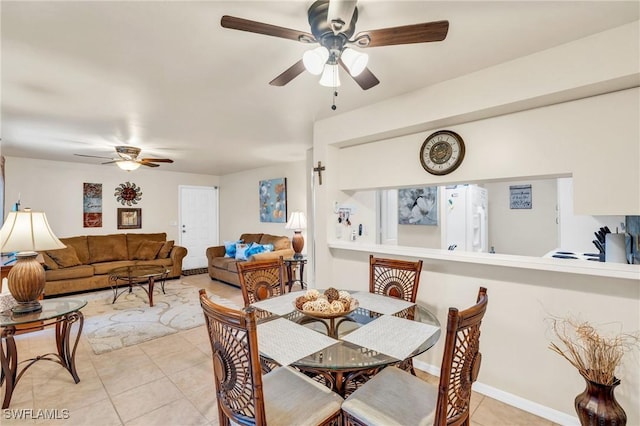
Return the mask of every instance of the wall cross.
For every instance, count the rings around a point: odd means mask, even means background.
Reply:
[[[318,163],[317,167],[314,168],[313,171],[318,173],[319,180],[319,184],[322,185],[322,171],[326,170],[325,169],[325,166],[322,166],[321,161],[318,161]]]

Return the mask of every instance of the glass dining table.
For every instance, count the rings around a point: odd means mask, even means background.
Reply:
[[[439,320],[424,305],[366,292],[353,292],[350,296],[358,301],[358,307],[346,315],[330,319],[316,317],[295,308],[295,298],[306,293],[300,291],[261,301],[251,305],[259,310],[258,335],[258,346],[264,366],[277,365],[289,365],[317,379],[342,396],[348,395],[359,385],[388,365],[406,366],[412,358],[428,350],[438,341],[441,331]]]

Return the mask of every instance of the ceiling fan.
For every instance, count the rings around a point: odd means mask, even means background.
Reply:
[[[354,36],[358,12],[355,0],[316,0],[308,10],[308,17],[311,33],[286,28],[226,15],[221,18],[221,27],[289,39],[309,44],[319,44],[320,46],[304,53],[303,58],[268,83],[275,86],[284,86],[307,69],[311,73],[322,76],[319,84],[335,88],[339,86],[338,65],[345,69],[364,91],[378,85],[380,80],[366,67],[368,56],[354,50],[351,46],[362,48],[441,41],[447,37],[449,22],[445,20],[359,32]]]
[[[154,163],[173,163],[173,160],[165,158],[144,158],[138,159],[138,156],[141,150],[140,148],[131,146],[116,146],[115,149],[118,156],[116,158],[100,156],[77,154],[73,155],[84,157],[109,159],[111,161],[104,162],[101,164],[112,164],[114,163],[120,168],[127,171],[136,170],[141,165],[152,167],[159,167],[159,164]]]

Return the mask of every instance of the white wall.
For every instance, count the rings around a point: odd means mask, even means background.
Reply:
[[[489,206],[488,210],[489,230],[489,247],[494,247],[496,252],[516,255],[531,256],[542,256],[554,249],[558,248],[557,215],[557,191],[556,179],[545,179],[543,180],[533,180],[487,183],[483,185],[488,191]],[[510,185],[531,185],[532,193],[532,209],[510,209]]]
[[[287,178],[287,221],[292,211],[298,210],[307,213],[306,197],[309,177],[307,171],[306,160],[294,162],[225,175],[220,178],[220,242],[238,239],[242,233],[265,233],[292,236],[294,231],[285,229],[285,223],[272,223],[260,222],[258,189],[260,180],[282,178]],[[307,233],[303,231],[305,242],[303,253],[307,252]]]
[[[10,209],[10,204],[15,203],[20,193],[22,208],[29,207],[36,211],[45,211],[50,225],[57,237],[65,237],[81,235],[101,235],[113,233],[136,232],[146,233],[153,232],[167,232],[167,238],[179,241],[178,226],[178,185],[218,186],[219,180],[218,176],[170,172],[157,169],[142,168],[131,172],[122,171],[114,165],[94,165],[31,159],[16,157],[6,157],[5,185],[6,208]],[[117,208],[128,207],[117,202],[114,193],[117,186],[128,181],[140,187],[143,194],[139,203],[133,207],[142,208],[142,228],[138,230],[117,230]],[[85,183],[101,183],[103,192],[103,228],[83,228],[83,185]]]

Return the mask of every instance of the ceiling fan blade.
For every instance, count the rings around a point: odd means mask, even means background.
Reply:
[[[143,158],[139,161],[144,162],[154,162],[169,163],[173,163],[174,161],[170,159],[162,158]]]
[[[269,84],[275,86],[284,86],[296,77],[302,73],[305,69],[304,65],[302,60],[300,60],[293,65],[271,81]]]
[[[244,31],[266,35],[305,42],[315,42],[315,39],[312,34],[301,31],[286,28],[264,23],[226,15],[221,18],[221,27]]]
[[[85,157],[94,158],[111,159],[112,159],[112,157],[98,156],[92,155],[74,154],[76,156]]]
[[[344,70],[350,75],[363,90],[367,90],[375,86],[381,82],[378,79],[369,69],[370,68],[366,68],[357,76],[351,76],[348,69],[345,65],[342,60],[339,60],[339,63]]]
[[[122,160],[113,160],[111,161],[100,163],[104,165],[107,164],[111,164],[116,163]]]
[[[150,162],[139,161],[138,163],[145,166],[152,167],[159,167],[159,164],[150,163]]]
[[[366,36],[370,39],[368,45],[364,45],[356,44],[360,47],[373,47],[406,44],[440,41],[444,40],[447,36],[449,25],[447,20],[416,24],[361,32],[356,35],[354,41]]]

